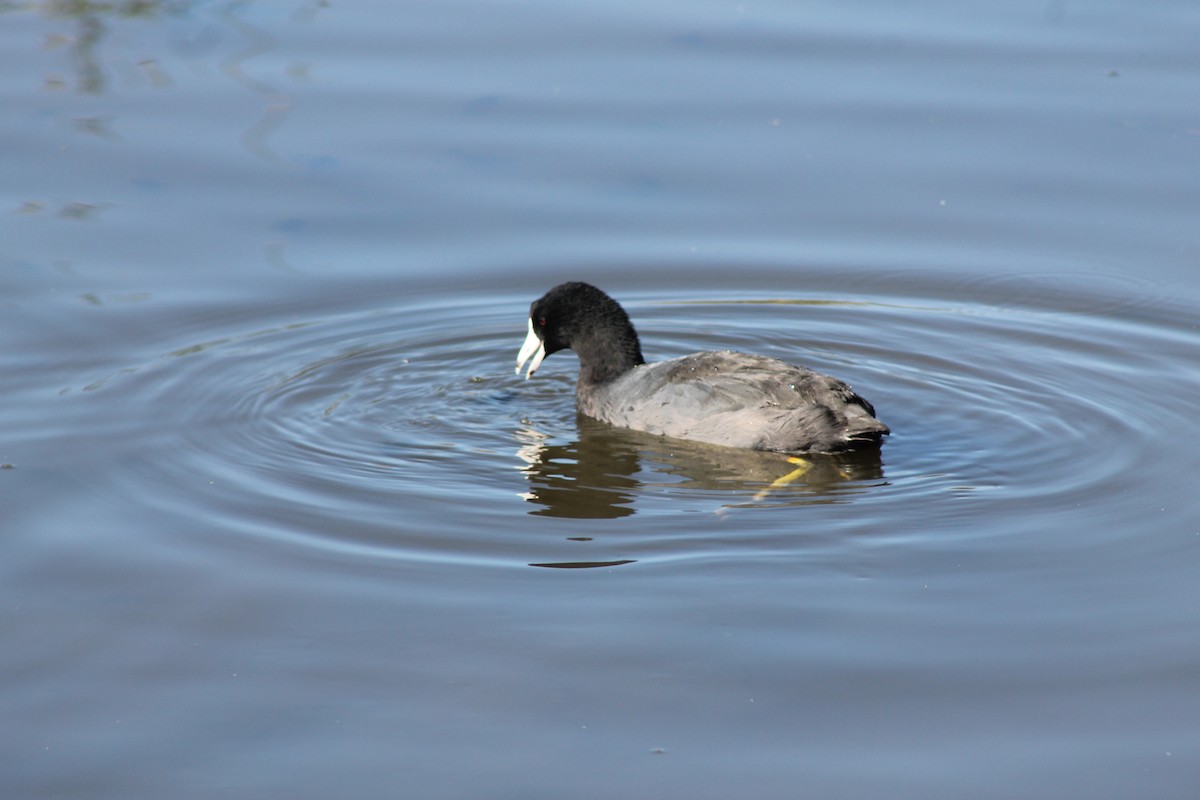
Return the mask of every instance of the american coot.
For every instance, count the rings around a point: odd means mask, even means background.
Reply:
[[[611,424],[651,433],[733,447],[782,452],[830,452],[859,447],[877,447],[890,429],[875,418],[873,406],[841,380],[771,358],[734,352],[702,352],[651,364],[644,362],[637,333],[623,308],[600,289],[582,282],[566,282],[553,288],[531,305],[528,335],[517,356],[517,374],[528,360],[527,378],[533,375],[546,356],[568,347],[577,353],[581,365],[575,394],[579,412]]]

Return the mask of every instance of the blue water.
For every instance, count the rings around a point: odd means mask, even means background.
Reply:
[[[916,8],[864,3],[273,3],[13,4],[0,11],[0,376],[0,596],[5,646],[0,657],[0,797],[916,797],[1193,798],[1200,775],[1200,509],[1196,502],[1195,398],[1200,396],[1200,50],[1200,12],[1189,3],[925,3]],[[814,458],[801,475],[777,457],[643,436],[576,416],[573,355],[554,354],[529,382],[512,373],[531,301],[566,278],[596,282],[628,308],[651,360],[725,347],[780,357],[846,378],[894,430],[879,456]]]

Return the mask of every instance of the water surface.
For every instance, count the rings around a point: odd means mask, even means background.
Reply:
[[[1200,771],[1198,456],[1193,441],[1200,372],[1197,194],[1200,18],[1189,3],[857,4],[263,3],[15,4],[0,13],[0,96],[5,110],[0,292],[0,579],[5,607],[0,782],[5,797],[875,797],[1192,797]],[[807,464],[619,431],[575,415],[573,355],[555,354],[530,382],[512,374],[530,300],[561,279],[591,280],[626,304],[652,360],[715,347],[760,352],[841,376],[871,401],[894,433],[879,454],[811,458]]]

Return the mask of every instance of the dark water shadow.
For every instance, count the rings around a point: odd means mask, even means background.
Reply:
[[[531,515],[581,519],[612,519],[635,514],[634,503],[642,486],[638,476],[641,471],[641,452],[635,443],[618,436],[606,436],[604,430],[598,430],[599,423],[580,417],[580,435],[577,440],[564,444],[547,444],[539,440],[535,431],[518,431],[518,437],[529,442],[517,451],[527,465],[522,471],[530,484],[524,499],[538,507]]]
[[[518,437],[528,442],[517,453],[528,465],[522,469],[530,487],[523,497],[537,508],[530,515],[582,519],[620,518],[637,513],[637,502],[649,491],[691,492],[720,495],[728,506],[829,503],[846,501],[854,492],[884,479],[882,452],[877,448],[830,455],[810,455],[797,459],[780,454],[721,447],[612,427],[581,415],[577,418],[579,438],[563,445],[538,442],[536,431],[518,431]]]

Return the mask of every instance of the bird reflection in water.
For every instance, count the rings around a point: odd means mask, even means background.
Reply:
[[[649,489],[689,490],[722,495],[717,513],[748,507],[846,502],[884,480],[882,456],[878,449],[831,454],[795,456],[714,446],[702,443],[656,436],[614,427],[579,414],[577,441],[551,445],[547,436],[531,426],[517,430],[514,436],[523,444],[516,450],[530,488],[521,497],[538,507],[531,515],[581,519],[619,518],[636,513],[635,500]]]

